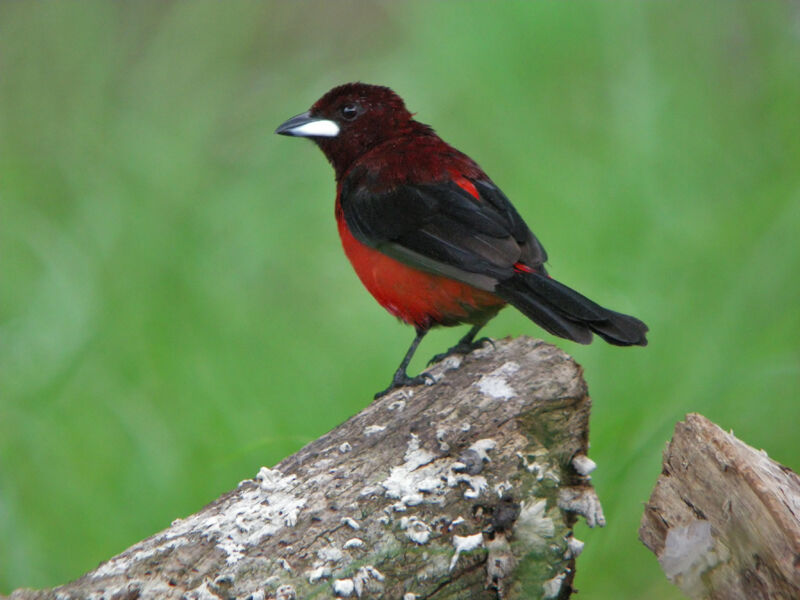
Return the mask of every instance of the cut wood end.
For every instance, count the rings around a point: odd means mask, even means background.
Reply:
[[[644,512],[639,533],[641,541],[655,553],[666,576],[690,597],[732,600],[756,598],[800,598],[800,477],[789,469],[770,459],[765,452],[754,449],[699,414],[692,413],[676,425],[674,434],[664,453],[661,474]]]

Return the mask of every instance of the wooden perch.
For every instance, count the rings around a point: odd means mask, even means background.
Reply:
[[[270,469],[266,468],[194,515],[175,521],[169,528],[137,544],[72,583],[48,591],[19,590],[10,595],[13,600],[99,598],[119,600],[150,598],[273,600],[345,598],[427,599],[566,598],[571,595],[576,556],[584,545],[571,535],[576,514],[583,514],[591,526],[605,522],[588,475],[595,465],[586,457],[590,403],[580,367],[559,349],[535,339],[503,340],[462,357],[453,356],[428,370],[437,383],[394,392],[370,404],[359,414]]]
[[[792,600],[800,599],[800,477],[789,469],[768,458],[764,451],[757,451],[721,429],[701,415],[691,414],[676,425],[674,436],[664,453],[662,473],[645,510],[638,537],[655,553],[667,577],[692,599],[737,600],[785,599]]]

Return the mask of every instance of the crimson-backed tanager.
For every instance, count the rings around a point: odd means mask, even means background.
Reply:
[[[426,376],[409,377],[407,367],[423,336],[434,326],[474,325],[454,347],[434,360],[473,349],[477,332],[506,304],[511,304],[549,333],[587,345],[595,333],[614,346],[646,345],[647,326],[638,319],[602,307],[547,275],[544,265],[548,255],[509,200],[474,161],[442,140],[431,127],[415,120],[400,97],[387,87],[351,82],[330,90],[307,111],[278,126],[277,134],[310,138],[318,145],[334,168],[337,186],[335,214],[344,251],[365,287],[387,311],[416,328],[416,336],[389,385],[379,396],[397,387],[425,383]]]

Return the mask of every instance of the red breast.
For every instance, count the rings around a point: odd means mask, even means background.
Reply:
[[[504,305],[505,301],[491,293],[451,279],[412,268],[358,241],[349,230],[346,224],[337,190],[336,217],[339,234],[346,254],[362,283],[378,302],[390,313],[409,324],[426,329],[436,324],[449,325],[471,321],[489,312],[494,312]],[[455,181],[461,187],[477,197],[477,191],[471,181],[458,176]]]

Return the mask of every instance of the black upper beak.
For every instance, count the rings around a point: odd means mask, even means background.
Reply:
[[[282,123],[275,131],[276,134],[292,136],[298,135],[292,131],[294,130],[315,120],[315,119],[310,116],[310,112],[308,111],[295,116]]]

